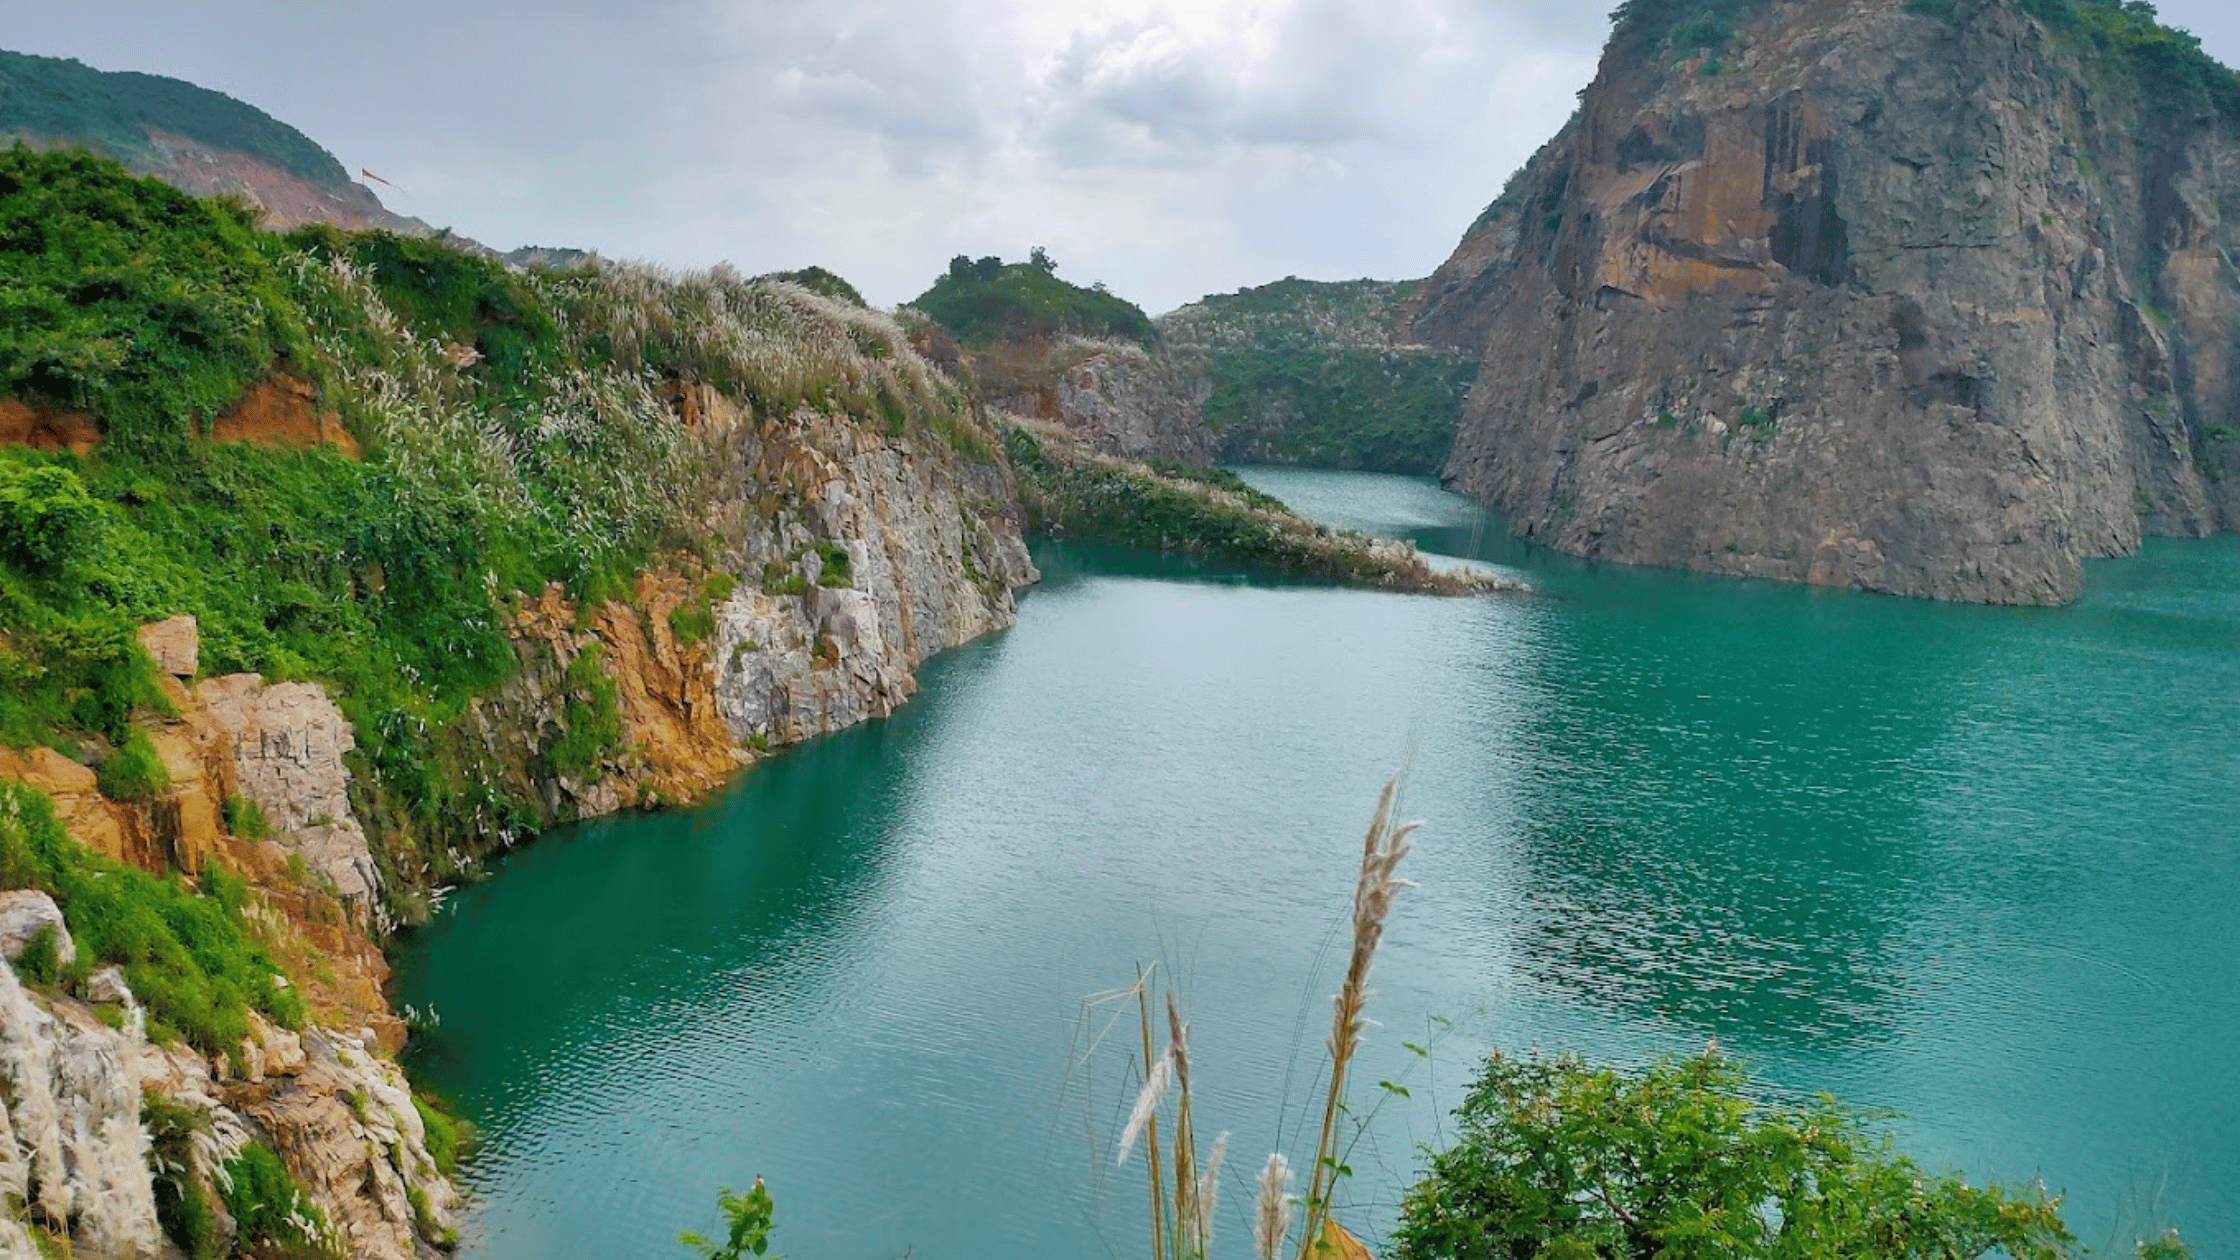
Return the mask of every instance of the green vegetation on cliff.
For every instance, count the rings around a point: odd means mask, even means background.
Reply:
[[[993,256],[975,260],[960,255],[952,260],[948,272],[910,305],[936,322],[967,347],[986,348],[999,343],[1023,343],[1065,336],[1127,340],[1149,346],[1157,337],[1151,321],[1139,307],[1098,287],[1084,288],[1056,278],[1056,266],[1038,247],[1028,262],[1008,264]]]
[[[714,386],[765,418],[827,412],[959,450],[973,444],[965,396],[915,355],[886,317],[723,269],[684,276],[613,265],[519,273],[440,241],[309,228],[284,237],[256,230],[236,207],[200,200],[86,154],[0,151],[0,401],[95,418],[102,440],[87,454],[0,445],[0,744],[126,747],[133,715],[165,707],[133,627],[185,612],[200,621],[203,671],[325,682],[357,732],[353,791],[393,890],[449,873],[455,857],[544,819],[538,801],[507,796],[461,723],[470,704],[522,668],[508,631],[517,602],[559,582],[578,600],[632,597],[631,581],[659,555],[703,548],[708,459],[663,393],[671,381]],[[297,409],[302,441],[215,440],[219,418],[260,389],[278,412]],[[571,767],[616,750],[596,685],[574,680],[586,721],[577,742],[551,751]],[[347,432],[360,453],[317,443],[313,426]]]
[[[306,1015],[300,998],[280,980],[278,968],[248,934],[239,897],[195,895],[174,878],[162,879],[94,854],[69,839],[47,796],[25,785],[0,780],[0,889],[42,889],[59,904],[77,948],[77,960],[60,979],[77,986],[99,966],[119,965],[131,990],[148,1010],[150,1037],[162,1042],[178,1035],[206,1055],[236,1053],[249,1032],[248,1012],[259,1011],[283,1027],[301,1030]],[[224,893],[226,879],[205,879],[206,891]]]
[[[1036,532],[1227,563],[1305,578],[1436,593],[1466,593],[1490,588],[1472,577],[1434,572],[1413,549],[1315,525],[1225,470],[1192,468],[1170,463],[1151,465],[1100,454],[1055,427],[1030,428],[1016,423],[1003,428],[1004,445],[1017,476],[1028,525]]]
[[[0,50],[0,136],[12,134],[76,141],[127,161],[151,154],[150,128],[255,156],[318,184],[349,184],[347,171],[333,155],[301,132],[232,97],[179,80],[140,73],[98,71],[79,62]]]
[[[1478,369],[1468,357],[1395,344],[1394,310],[1414,286],[1368,280],[1326,284],[1292,278],[1232,294],[1214,295],[1160,318],[1160,329],[1171,346],[1199,351],[1206,357],[1214,388],[1203,409],[1205,424],[1221,437],[1223,458],[1237,462],[1285,464],[1431,475],[1442,469],[1452,444],[1462,404]]]

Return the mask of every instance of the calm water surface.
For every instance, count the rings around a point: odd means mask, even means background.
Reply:
[[[1353,1151],[1356,1228],[1377,1233],[1480,1053],[1497,1044],[1635,1060],[1717,1039],[1781,1092],[1821,1090],[1909,1115],[1896,1129],[1925,1162],[2067,1189],[2073,1222],[2095,1246],[2175,1222],[2206,1259],[2240,1254],[2240,539],[2150,543],[2143,557],[2093,566],[2086,600],[2060,611],[1960,607],[1589,565],[1518,549],[1462,502],[1418,481],[1340,474],[1252,472],[1253,480],[1314,514],[1523,571],[1540,597],[1449,601],[1249,581],[1116,552],[1049,546],[1016,629],[936,661],[904,714],[773,759],[702,811],[606,821],[547,837],[453,899],[403,960],[400,997],[442,1016],[417,1055],[486,1130],[464,1255],[480,1260],[679,1256],[678,1229],[715,1229],[714,1191],[764,1174],[779,1203],[778,1247],[796,1260],[1023,1260],[1141,1254],[1139,1169],[1110,1166],[1126,1058],[1083,1003],[1155,958],[1186,982],[1204,1128],[1236,1131],[1219,1250],[1246,1254],[1245,1180],[1276,1142],[1298,1159],[1358,837],[1385,773],[1409,762],[1408,814],[1428,819],[1377,975],[1378,1015],[1361,1078],[1407,1084]]]

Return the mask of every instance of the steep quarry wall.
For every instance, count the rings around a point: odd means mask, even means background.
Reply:
[[[2131,553],[2144,533],[2199,534],[2240,524],[2240,385],[2233,363],[2240,322],[2240,125],[2200,97],[2143,80],[2135,65],[2055,35],[2009,0],[1962,3],[1948,20],[1895,0],[1797,0],[1764,5],[1724,49],[1683,56],[1621,27],[1573,122],[1536,157],[1421,291],[1408,315],[1413,335],[1482,356],[1447,474],[1457,487],[1510,512],[1519,531],[1577,555],[1958,600],[2055,604],[2079,594],[2083,559]]]
[[[88,1258],[159,1255],[143,1099],[159,1097],[194,1116],[204,1181],[253,1139],[274,1151],[329,1221],[344,1255],[390,1260],[428,1254],[447,1234],[454,1193],[428,1156],[423,1126],[392,1056],[406,1032],[381,992],[389,971],[374,938],[386,922],[384,859],[409,884],[432,880],[355,805],[354,731],[323,687],[244,674],[203,679],[196,622],[182,617],[143,628],[139,640],[162,675],[173,713],[139,715],[170,780],[156,800],[122,804],[101,796],[94,771],[54,749],[0,750],[0,777],[20,779],[50,795],[74,840],[152,871],[200,872],[211,861],[249,877],[252,925],[304,997],[315,1023],[301,1036],[262,1023],[236,1059],[150,1045],[137,1023],[58,992],[33,993],[0,968],[0,1193],[14,1192],[23,1214],[0,1211],[0,1255],[34,1254],[28,1228],[41,1226]],[[692,801],[767,751],[891,712],[916,691],[915,670],[931,656],[1013,622],[1015,590],[1037,579],[1022,536],[1016,489],[990,434],[962,418],[949,438],[881,432],[852,417],[804,411],[765,416],[706,386],[678,384],[668,394],[698,449],[697,551],[667,556],[624,597],[579,605],[557,587],[513,600],[509,628],[519,668],[462,719],[470,769],[504,798],[527,802],[530,825]],[[41,892],[41,908],[0,904],[0,942],[15,953],[38,924],[61,921]],[[609,726],[590,764],[562,766],[555,752],[576,723]],[[521,837],[517,812],[450,857],[454,870]],[[268,829],[261,837],[233,833],[227,802],[254,804]],[[120,1010],[132,1004],[120,978],[95,979]]]

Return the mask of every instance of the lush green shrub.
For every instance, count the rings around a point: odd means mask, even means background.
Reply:
[[[271,827],[268,817],[255,800],[238,793],[229,793],[225,798],[222,808],[224,823],[230,834],[250,839],[265,839],[271,836]]]
[[[15,970],[21,979],[36,986],[47,987],[54,985],[61,977],[62,965],[59,954],[59,934],[51,924],[39,927],[26,941],[14,963]]]
[[[2058,1260],[2072,1241],[2053,1200],[1927,1173],[1868,1130],[1859,1114],[1827,1098],[1792,1106],[1754,1101],[1743,1071],[1714,1052],[1631,1071],[1591,1067],[1575,1059],[1492,1057],[1457,1113],[1459,1134],[1407,1196],[1396,1238],[1395,1260],[1750,1260],[1860,1260],[1871,1257],[1961,1260],[2000,1251],[2016,1260]]]
[[[821,266],[812,266],[798,270],[775,273],[771,278],[795,284],[826,297],[860,308],[869,306],[860,291],[844,278]]]
[[[97,769],[97,785],[104,795],[117,802],[152,802],[170,788],[170,774],[146,732],[134,727],[119,747],[101,762]]]
[[[60,465],[0,464],[0,552],[32,572],[44,574],[55,572],[87,545],[100,513],[99,505],[73,471]]]
[[[185,889],[175,878],[163,879],[92,853],[69,839],[47,796],[26,785],[0,780],[0,862],[12,880],[29,873],[17,886],[43,889],[55,897],[76,945],[80,966],[122,965],[130,988],[148,1010],[151,1035],[161,1039],[178,1034],[205,1053],[236,1053],[248,1031],[247,1011],[258,1010],[283,1027],[301,1030],[306,1015],[296,990],[280,987],[278,969],[250,937],[240,915],[245,889],[237,896],[204,897]]]
[[[141,1122],[150,1139],[154,1194],[158,1220],[167,1235],[190,1260],[217,1260],[219,1237],[216,1216],[207,1195],[193,1176],[195,1134],[205,1126],[198,1112],[152,1093],[143,1096]]]
[[[285,1260],[310,1260],[338,1255],[329,1237],[324,1215],[286,1171],[278,1156],[262,1143],[251,1142],[227,1166],[223,1197],[239,1231],[235,1245],[236,1254]]]
[[[556,772],[571,779],[586,780],[598,777],[604,762],[624,750],[617,688],[600,665],[604,650],[596,642],[586,645],[564,671],[563,683],[569,693],[563,709],[564,733],[548,752],[550,763]]]
[[[254,229],[223,209],[154,180],[136,179],[111,162],[80,152],[36,153],[20,146],[0,153],[0,395],[40,398],[100,415],[110,446],[176,459],[190,430],[205,424],[280,357],[307,351],[307,333]]]
[[[416,1091],[413,1096],[414,1106],[423,1124],[425,1148],[442,1175],[449,1176],[473,1147],[474,1128],[466,1121],[452,1113],[440,1098]]]
[[[726,1187],[719,1190],[718,1205],[726,1219],[726,1231],[721,1241],[711,1241],[693,1233],[682,1233],[680,1240],[705,1260],[745,1260],[747,1256],[764,1257],[767,1253],[770,1235],[774,1228],[774,1202],[759,1175],[748,1192],[742,1194]]]

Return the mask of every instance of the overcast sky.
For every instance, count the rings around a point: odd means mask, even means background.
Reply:
[[[817,263],[846,275],[882,306],[914,297],[959,253],[1019,258],[1041,243],[1075,282],[1100,281],[1157,313],[1204,294],[1283,278],[1417,277],[1429,273],[1510,173],[1561,125],[1593,71],[1611,0],[572,0],[0,0],[0,46],[188,79],[254,103],[400,188],[380,191],[391,207],[499,247],[562,244],[689,267],[727,260],[752,273]],[[2195,31],[2227,63],[2240,63],[2240,7],[2231,0],[2165,0],[2164,19]]]

